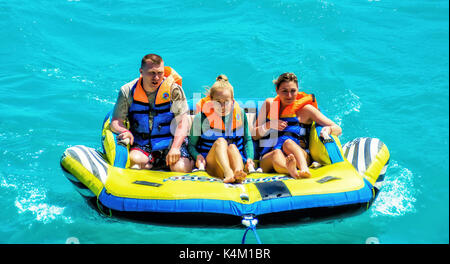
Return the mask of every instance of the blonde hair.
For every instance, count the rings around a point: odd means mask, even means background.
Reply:
[[[218,91],[221,91],[227,89],[230,91],[232,99],[234,99],[234,91],[233,87],[229,82],[227,76],[223,74],[221,74],[216,78],[216,82],[208,89],[208,94],[212,99]]]

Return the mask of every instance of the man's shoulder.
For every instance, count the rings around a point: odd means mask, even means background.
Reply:
[[[140,78],[137,78],[123,85],[120,90],[121,90],[121,92],[125,95],[131,94],[130,93],[133,87],[139,79]]]
[[[170,88],[171,92],[178,90],[179,90],[183,91],[182,86],[181,87],[178,83],[174,82],[172,83]]]
[[[179,84],[175,83],[173,83],[170,88],[171,100],[174,101],[185,101],[186,99],[186,97],[182,88]]]

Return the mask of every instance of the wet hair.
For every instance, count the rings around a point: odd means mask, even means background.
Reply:
[[[141,61],[141,68],[144,68],[147,62],[150,62],[154,64],[160,65],[163,61],[162,57],[158,55],[154,54],[148,54],[144,56]]]
[[[216,78],[216,82],[208,89],[208,93],[211,98],[213,98],[215,93],[219,91],[220,90],[228,89],[230,91],[232,99],[234,98],[234,92],[233,87],[229,82],[227,76],[223,74],[221,74]]]
[[[298,80],[297,76],[293,73],[286,72],[286,73],[281,74],[278,78],[278,79],[273,81],[276,87],[276,90],[278,90],[280,86],[283,82],[295,82],[298,88]]]

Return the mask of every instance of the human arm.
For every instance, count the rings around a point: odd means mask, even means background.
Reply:
[[[117,119],[113,118],[110,124],[110,127],[113,132],[118,134],[117,139],[121,141],[123,141],[127,144],[133,145],[134,141],[134,137],[131,132],[131,131],[128,130],[123,123],[124,123],[124,121],[120,119]]]
[[[127,144],[129,143],[132,145],[134,142],[134,138],[131,132],[126,128],[125,123],[128,114],[128,110],[130,105],[129,98],[129,89],[126,84],[120,89],[116,103],[114,107],[112,116],[110,124],[110,128],[112,132],[118,134],[117,138],[122,141],[126,141],[128,140]]]
[[[301,117],[302,120],[306,120],[306,122],[311,122],[313,121],[322,126],[323,126],[320,136],[326,138],[328,134],[329,135],[333,135],[338,136],[342,134],[342,131],[341,127],[336,124],[331,120],[324,115],[317,109],[311,105],[306,105],[306,106],[299,110],[298,114],[297,115]]]
[[[200,138],[202,120],[201,119],[201,113],[198,113],[194,118],[193,122],[189,136],[188,149],[190,155],[196,159],[195,165],[197,168],[201,168],[201,167],[205,168],[206,164],[206,161],[204,157],[197,151],[196,146]]]
[[[253,160],[254,158],[254,149],[253,142],[249,127],[247,115],[246,116],[245,111],[242,111],[242,116],[244,116],[244,126],[245,124],[244,131],[244,143],[245,148],[244,148],[247,159],[245,166],[246,169],[249,170],[249,167],[253,167],[253,170],[255,165],[255,164]]]
[[[268,122],[266,122],[268,113],[269,113],[273,100],[272,98],[267,98],[261,107],[256,121],[251,133],[253,140],[258,140],[266,135],[269,130],[272,129],[278,130],[280,131],[284,130],[287,126],[287,122],[281,120],[275,119],[271,120]]]
[[[181,155],[180,148],[188,134],[190,124],[189,113],[189,109],[186,98],[182,89],[179,85],[174,83],[171,87],[171,97],[172,105],[170,111],[174,114],[176,123],[176,127],[171,147],[166,157],[166,164],[169,166],[174,164],[180,159]]]
[[[180,149],[187,135],[189,128],[189,117],[187,114],[183,114],[177,118],[177,125],[172,143],[172,144],[168,153],[166,157],[166,163],[169,167],[170,166],[174,164],[179,160],[181,156],[181,152]]]

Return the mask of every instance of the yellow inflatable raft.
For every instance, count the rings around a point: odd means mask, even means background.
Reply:
[[[227,184],[216,178],[210,176],[204,171],[197,171],[190,173],[144,170],[134,170],[129,168],[128,147],[117,143],[116,136],[109,128],[109,116],[107,116],[103,125],[102,138],[103,152],[81,145],[67,148],[61,158],[61,166],[66,176],[74,185],[81,195],[98,206],[101,211],[111,215],[115,213],[126,214],[187,213],[225,215],[243,217],[249,215],[261,216],[285,213],[305,212],[309,210],[320,209],[321,214],[334,214],[338,208],[368,208],[380,189],[389,159],[389,150],[378,138],[358,138],[349,142],[342,147],[337,136],[325,142],[319,137],[321,127],[312,125],[310,136],[310,151],[316,165],[309,168],[313,177],[306,179],[294,179],[284,174],[252,172],[242,184]],[[255,109],[246,109],[249,120],[254,120],[256,113]]]

